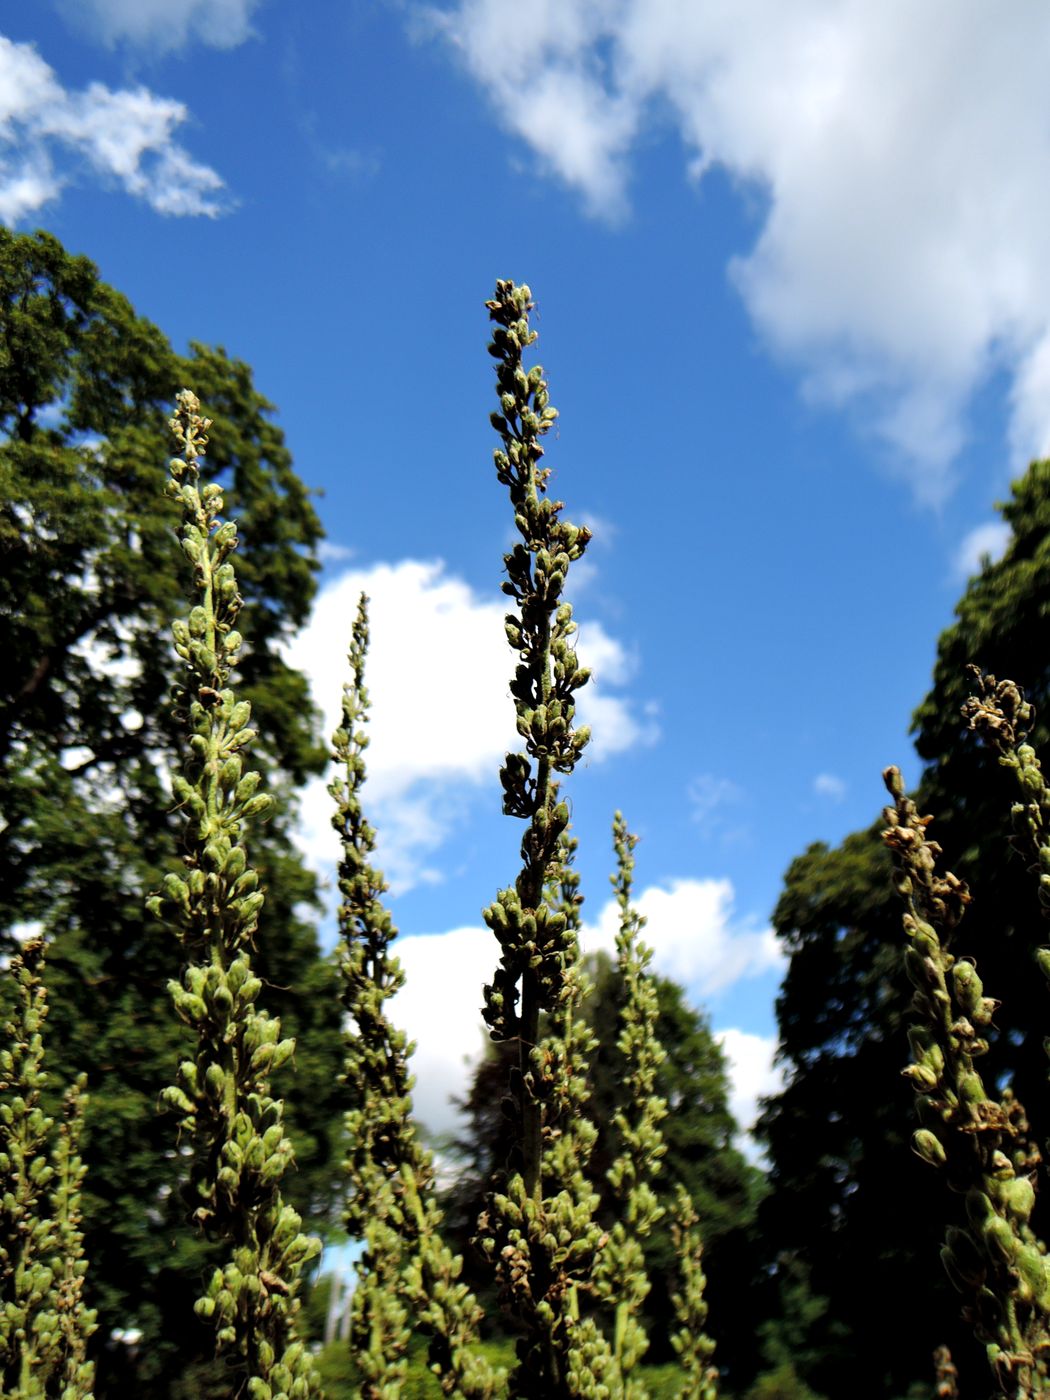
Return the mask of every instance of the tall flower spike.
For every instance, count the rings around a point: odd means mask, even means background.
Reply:
[[[228,683],[243,641],[234,627],[241,604],[231,557],[238,540],[234,522],[219,523],[224,501],[218,484],[200,485],[199,463],[210,422],[201,417],[196,396],[183,389],[171,426],[183,454],[171,460],[167,493],[182,506],[179,544],[192,569],[192,607],[187,617],[173,624],[175,649],[184,666],[175,693],[176,710],[188,731],[188,753],[171,786],[184,815],[182,873],[168,875],[148,906],[174,929],[186,960],[180,980],[168,983],[178,1016],[197,1034],[196,1055],[179,1066],[178,1083],[162,1092],[162,1103],[176,1111],[193,1148],[187,1195],[196,1224],[229,1247],[228,1263],[215,1271],[195,1310],[215,1324],[218,1353],[230,1359],[232,1389],[240,1386],[249,1400],[303,1400],[319,1391],[312,1361],[295,1329],[303,1270],[321,1251],[320,1241],[302,1234],[299,1214],[282,1200],[280,1181],[295,1159],[282,1121],[283,1104],[270,1095],[270,1076],[292,1057],[294,1041],[280,1038],[280,1022],[255,1007],[262,983],[252,972],[251,954],[264,897],[242,841],[245,824],[268,813],[272,800],[259,791],[259,773],[245,770],[245,758],[253,738],[249,703],[238,700]]]
[[[953,957],[947,945],[971,898],[965,885],[949,872],[937,873],[940,847],[925,836],[930,817],[919,815],[896,768],[888,768],[883,776],[895,805],[885,808],[887,828],[882,834],[895,859],[895,888],[905,904],[905,968],[914,988],[912,1007],[915,1018],[909,1036],[914,1061],[905,1071],[916,1092],[920,1128],[913,1136],[914,1151],[926,1162],[946,1170],[949,1185],[965,1199],[965,1223],[949,1228],[942,1256],[949,1278],[966,1299],[966,1309],[1003,1393],[1018,1399],[1050,1390],[1050,1261],[1030,1225],[1040,1155],[1031,1141],[1024,1110],[1008,1089],[998,1101],[989,1095],[976,1066],[998,1003],[986,996],[973,962]]]
[[[599,1285],[601,1296],[615,1309],[614,1351],[621,1376],[628,1377],[648,1348],[648,1340],[638,1315],[650,1290],[642,1244],[664,1213],[651,1186],[666,1150],[659,1124],[667,1115],[667,1103],[655,1093],[656,1075],[665,1056],[656,1034],[659,1011],[657,988],[648,970],[653,952],[638,938],[645,921],[631,903],[636,837],[630,833],[621,812],[615,814],[613,831],[617,870],[611,878],[621,915],[616,943],[618,984],[621,998],[619,1049],[625,1105],[617,1110],[614,1121],[621,1149],[608,1174],[620,1210],[601,1258]]]
[[[541,1015],[565,1019],[579,995],[575,928],[566,910],[552,904],[548,889],[559,879],[561,839],[569,823],[568,806],[560,799],[557,774],[569,774],[590,737],[585,727],[574,731],[575,693],[589,677],[577,660],[572,640],[576,629],[563,591],[570,564],[582,557],[590,532],[561,520],[562,503],[548,496],[541,439],[556,418],[540,366],[524,369],[523,354],[538,338],[528,323],[533,304],[529,287],[499,280],[494,298],[486,303],[494,329],[488,352],[495,358],[499,410],[490,417],[503,445],[494,454],[497,478],[508,490],[519,540],[504,557],[507,578],[502,587],[517,608],[505,617],[506,637],[518,660],[510,688],[525,752],[508,754],[500,773],[504,812],[529,823],[521,844],[522,867],[513,887],[502,890],[483,916],[500,945],[500,964],[485,991],[484,1016],[494,1040],[518,1042],[518,1064],[512,1076],[510,1103],[521,1151],[505,1193],[495,1194],[479,1226],[483,1247],[494,1261],[503,1301],[525,1324],[509,1394],[543,1400],[604,1393],[615,1369],[611,1352],[592,1319],[579,1320],[578,1292],[590,1283],[601,1238],[594,1217],[598,1199],[581,1172],[594,1129],[577,1122],[560,1146],[555,1146],[557,1101],[580,1076],[575,1064],[583,1045],[557,1050],[540,1040]],[[545,1192],[545,1157],[552,1168]]]
[[[64,1400],[90,1400],[94,1377],[94,1366],[85,1360],[86,1342],[95,1329],[94,1314],[80,1305],[80,1285],[85,1268],[80,1227],[80,1184],[83,1174],[76,1148],[79,1136],[83,1084],[80,1080],[67,1098],[67,1119],[56,1134],[54,1121],[41,1108],[40,1097],[45,1084],[43,1029],[48,1007],[43,978],[46,951],[43,939],[34,936],[12,960],[7,973],[17,987],[17,1007],[5,1028],[6,1044],[0,1052],[0,1391],[11,1400],[39,1400],[52,1393]]]
[[[367,598],[361,595],[349,650],[350,682],[343,689],[342,722],[332,741],[340,771],[329,789],[337,807],[332,820],[342,842],[339,872],[341,941],[339,951],[344,1003],[350,1022],[346,1038],[346,1079],[353,1105],[347,1116],[349,1149],[346,1165],[351,1188],[346,1220],[348,1231],[366,1243],[352,1306],[351,1345],[363,1378],[364,1400],[394,1400],[402,1393],[406,1372],[405,1357],[414,1324],[430,1335],[430,1361],[445,1394],[487,1400],[499,1390],[502,1380],[475,1350],[481,1309],[459,1278],[461,1263],[440,1239],[441,1216],[433,1195],[433,1165],[413,1123],[409,1063],[412,1047],[386,1016],[386,1003],[403,986],[403,969],[389,950],[398,933],[382,900],[388,886],[371,861],[376,835],[364,816],[360,795],[366,776],[364,756],[369,702],[363,674],[368,642]]]
[[[680,1329],[670,1339],[686,1376],[676,1396],[676,1400],[717,1400],[718,1370],[710,1364],[716,1345],[704,1330],[708,1309],[704,1294],[706,1280],[702,1266],[702,1244],[695,1207],[684,1187],[678,1184],[671,1232],[678,1260],[680,1287],[671,1300]]]

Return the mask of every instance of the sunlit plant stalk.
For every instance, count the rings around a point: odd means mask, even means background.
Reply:
[[[576,932],[564,909],[554,907],[547,892],[560,867],[560,842],[569,822],[568,806],[560,798],[558,776],[570,773],[590,737],[586,727],[574,731],[575,693],[589,677],[577,659],[572,641],[576,628],[563,593],[568,567],[583,555],[590,532],[560,519],[562,504],[548,496],[541,440],[556,418],[540,366],[524,369],[523,354],[538,338],[528,323],[533,304],[529,288],[500,280],[487,306],[494,329],[489,351],[495,359],[499,410],[490,416],[502,443],[494,455],[497,478],[508,490],[519,540],[503,558],[508,578],[501,586],[517,607],[505,619],[507,640],[519,660],[510,687],[525,752],[509,753],[501,770],[504,812],[529,823],[521,844],[522,868],[513,886],[502,890],[483,916],[500,944],[500,964],[485,991],[484,1015],[494,1041],[516,1041],[520,1052],[510,1091],[521,1150],[505,1192],[495,1194],[481,1225],[482,1243],[495,1262],[502,1300],[526,1329],[517,1346],[519,1363],[510,1380],[510,1395],[550,1400],[563,1396],[603,1394],[614,1366],[610,1350],[592,1321],[579,1322],[579,1287],[590,1282],[602,1239],[594,1217],[598,1197],[582,1175],[587,1134],[577,1126],[573,1141],[555,1145],[548,1109],[565,1080],[556,1052],[540,1043],[541,1016],[563,1017],[576,998]]]
[[[299,1214],[282,1200],[280,1181],[293,1162],[293,1149],[282,1122],[283,1104],[270,1094],[270,1076],[292,1057],[294,1040],[280,1038],[280,1022],[255,1006],[262,984],[252,971],[251,954],[264,897],[241,840],[246,822],[266,816],[272,801],[259,790],[260,774],[245,769],[245,756],[254,737],[248,702],[238,701],[229,681],[243,641],[235,626],[241,603],[231,557],[238,541],[235,522],[219,523],[224,501],[218,484],[200,485],[199,463],[210,421],[201,417],[196,396],[183,389],[171,426],[183,454],[171,460],[167,492],[181,507],[180,546],[192,569],[192,610],[173,626],[175,649],[184,666],[176,690],[176,709],[188,732],[188,752],[171,785],[183,815],[183,872],[166,876],[162,893],[148,905],[174,928],[186,960],[180,980],[168,983],[177,1013],[198,1037],[195,1057],[180,1064],[177,1084],[162,1091],[162,1101],[181,1115],[180,1126],[192,1145],[187,1194],[195,1223],[230,1250],[227,1264],[216,1269],[195,1310],[215,1324],[218,1353],[231,1363],[231,1387],[241,1386],[250,1400],[304,1400],[319,1389],[311,1359],[295,1329],[303,1270],[320,1252],[320,1241],[302,1234]]]
[[[966,885],[949,872],[937,873],[940,847],[925,836],[930,817],[920,816],[895,767],[883,774],[894,805],[886,808],[885,840],[895,858],[895,886],[905,905],[906,969],[914,988],[912,1006],[916,1019],[909,1033],[913,1062],[905,1072],[915,1088],[921,1125],[912,1142],[922,1159],[946,1171],[949,1185],[965,1199],[965,1223],[949,1228],[942,1257],[950,1279],[966,1300],[965,1312],[982,1343],[1002,1392],[1014,1398],[1050,1393],[1050,1263],[1030,1224],[1040,1155],[1032,1142],[1024,1109],[1008,1090],[996,1100],[985,1087],[976,1063],[989,1047],[985,1037],[998,1003],[986,995],[972,960],[956,959],[947,947],[971,899]]]
[[[671,1297],[679,1330],[672,1335],[671,1341],[685,1374],[675,1400],[717,1400],[718,1370],[711,1364],[716,1345],[705,1330],[708,1308],[705,1296],[706,1280],[702,1265],[703,1249],[698,1217],[693,1201],[680,1182],[676,1188],[672,1225],[672,1239],[676,1249],[680,1287]]]
[[[362,1375],[365,1400],[398,1400],[406,1379],[406,1350],[415,1325],[430,1335],[430,1361],[445,1394],[487,1400],[500,1390],[502,1379],[475,1350],[481,1309],[459,1277],[462,1260],[452,1255],[440,1236],[441,1215],[433,1191],[434,1166],[413,1122],[409,1063],[412,1047],[387,1016],[386,1005],[404,983],[404,973],[390,950],[397,933],[383,899],[388,887],[372,861],[376,835],[364,815],[360,795],[366,776],[368,696],[364,676],[368,639],[367,599],[361,596],[349,651],[350,682],[343,689],[342,722],[332,739],[339,771],[330,788],[337,807],[332,821],[341,838],[339,960],[349,1024],[346,1039],[346,1080],[354,1103],[347,1116],[349,1196],[346,1221],[350,1233],[366,1243],[352,1306],[351,1345]]]
[[[665,1213],[652,1187],[666,1149],[660,1127],[667,1113],[667,1103],[655,1093],[656,1076],[665,1055],[657,1036],[659,1005],[656,985],[648,971],[653,951],[639,940],[645,921],[632,904],[634,851],[638,838],[629,831],[621,812],[615,814],[612,834],[617,869],[611,878],[620,912],[616,944],[616,963],[621,1002],[618,1047],[622,1068],[623,1100],[612,1121],[621,1148],[607,1175],[619,1210],[600,1260],[598,1272],[599,1293],[615,1310],[613,1350],[620,1376],[628,1379],[649,1346],[639,1314],[650,1289],[642,1243]],[[628,1400],[643,1392],[629,1381],[624,1392]]]
[[[12,1400],[39,1400],[56,1395],[61,1400],[91,1400],[95,1366],[86,1360],[86,1343],[95,1330],[95,1313],[82,1305],[81,1288],[85,1267],[80,1220],[80,1192],[83,1170],[78,1151],[84,1103],[82,1078],[68,1093],[63,1123],[57,1128],[39,1102],[46,1082],[43,1030],[48,1008],[43,976],[46,952],[44,939],[31,937],[11,960],[6,973],[16,987],[17,1001],[0,1054],[0,1393]]]

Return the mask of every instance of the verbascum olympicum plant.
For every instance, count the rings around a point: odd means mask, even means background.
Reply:
[[[909,1033],[913,1062],[905,1072],[916,1092],[920,1127],[912,1141],[921,1158],[946,1172],[949,1186],[965,1199],[965,1220],[948,1229],[942,1256],[949,1278],[964,1296],[966,1316],[986,1348],[990,1365],[1003,1394],[1016,1398],[1050,1394],[1050,1260],[1030,1225],[1040,1154],[1032,1142],[1024,1110],[1008,1089],[997,1099],[986,1088],[977,1066],[988,1047],[986,1035],[998,1003],[986,995],[973,962],[953,956],[948,945],[971,899],[966,885],[949,872],[937,872],[940,847],[926,837],[930,817],[920,816],[896,768],[888,768],[883,776],[895,805],[885,808],[887,827],[883,837],[894,856],[896,889],[905,904],[906,970],[914,988],[912,1006],[916,1019]]]
[[[509,753],[500,772],[504,812],[529,823],[521,844],[522,868],[513,886],[503,889],[483,916],[500,944],[500,964],[485,991],[484,1016],[493,1040],[517,1042],[520,1060],[512,1078],[510,1101],[521,1149],[505,1191],[494,1195],[479,1228],[483,1247],[494,1262],[503,1302],[525,1329],[517,1344],[518,1364],[510,1379],[510,1396],[542,1400],[607,1394],[614,1365],[610,1350],[592,1320],[586,1328],[578,1320],[580,1286],[590,1286],[602,1239],[594,1216],[598,1198],[574,1163],[560,1162],[548,1181],[544,1168],[559,1152],[586,1153],[585,1132],[577,1126],[574,1143],[555,1148],[548,1107],[566,1081],[557,1056],[540,1042],[541,1016],[563,1016],[577,994],[571,983],[577,960],[576,935],[564,909],[553,907],[547,889],[559,870],[561,838],[569,823],[568,807],[560,797],[558,776],[570,773],[590,737],[586,728],[574,729],[575,693],[589,677],[574,655],[572,609],[562,598],[568,569],[583,554],[590,532],[561,520],[562,503],[548,496],[541,440],[556,418],[540,366],[526,370],[522,358],[538,337],[528,323],[533,304],[529,288],[500,280],[487,306],[494,329],[489,351],[495,359],[499,409],[490,418],[502,441],[494,456],[498,481],[508,489],[519,540],[503,558],[508,577],[501,587],[517,607],[505,620],[506,636],[518,662],[510,687],[525,752]]]
[[[683,1379],[675,1400],[717,1400],[718,1370],[711,1364],[716,1344],[705,1331],[708,1308],[705,1297],[706,1278],[702,1266],[703,1247],[699,1229],[699,1220],[693,1201],[680,1183],[676,1189],[672,1226],[672,1238],[677,1252],[680,1288],[671,1298],[679,1328],[670,1340],[682,1366]]]
[[[86,1342],[95,1329],[95,1313],[82,1305],[81,1288],[85,1268],[80,1221],[80,1189],[83,1173],[78,1150],[84,1102],[82,1080],[67,1094],[65,1118],[59,1130],[41,1108],[40,1097],[45,1084],[43,1028],[48,1007],[42,978],[46,948],[41,938],[31,938],[11,961],[8,972],[16,987],[18,1000],[13,1018],[6,1026],[6,1044],[0,1052],[0,1280],[0,1392],[10,1400],[91,1400],[94,1366],[85,1359]]]
[[[970,726],[998,755],[1000,763],[1014,774],[1020,790],[1020,800],[1011,807],[1019,845],[1032,862],[1032,869],[1037,879],[1040,904],[1044,917],[1050,918],[1050,791],[1035,751],[1025,740],[1033,717],[1033,709],[1015,683],[1009,680],[999,681],[972,665],[969,670],[977,685],[977,693],[967,700],[962,711]],[[1039,949],[1037,956],[1044,974],[1050,979],[1050,949]]]
[[[619,909],[616,957],[621,999],[619,1049],[623,1069],[624,1103],[613,1118],[621,1149],[608,1174],[620,1210],[600,1259],[597,1277],[599,1293],[615,1310],[613,1351],[627,1400],[644,1393],[628,1378],[648,1348],[648,1339],[638,1316],[650,1290],[642,1243],[665,1213],[651,1185],[666,1149],[659,1126],[667,1113],[667,1103],[654,1092],[657,1073],[665,1056],[656,1034],[659,1006],[656,985],[647,971],[653,954],[638,938],[645,921],[631,903],[636,837],[630,833],[621,812],[616,812],[612,829],[617,872],[611,877]]]
[[[345,1221],[350,1234],[366,1243],[352,1306],[351,1343],[366,1400],[398,1400],[405,1382],[407,1345],[415,1327],[430,1335],[430,1362],[446,1395],[487,1400],[502,1390],[502,1379],[475,1350],[481,1309],[459,1276],[462,1263],[441,1240],[441,1214],[433,1194],[433,1163],[413,1123],[409,1062],[412,1046],[387,1017],[386,1004],[404,984],[403,970],[390,950],[397,933],[382,899],[388,887],[371,860],[376,837],[363,812],[360,794],[366,775],[364,755],[369,701],[364,675],[368,638],[367,599],[361,597],[349,652],[350,681],[343,690],[342,721],[332,740],[340,772],[329,788],[337,806],[333,821],[343,847],[339,870],[341,941],[339,951],[344,1004],[349,1017],[346,1045],[346,1080],[354,1104],[347,1116],[350,1197]]]
[[[294,1041],[280,1038],[280,1023],[255,1006],[262,984],[252,971],[251,954],[264,897],[242,841],[245,824],[268,813],[271,798],[259,791],[260,776],[244,767],[252,739],[249,703],[238,700],[228,683],[243,641],[234,627],[241,604],[231,558],[237,543],[236,524],[220,521],[224,501],[218,484],[200,485],[200,462],[210,421],[201,417],[195,394],[182,390],[171,426],[183,454],[171,460],[167,492],[183,509],[178,541],[192,570],[192,610],[173,625],[175,649],[184,666],[175,693],[176,710],[189,733],[182,773],[173,776],[174,797],[184,813],[182,872],[166,876],[162,894],[150,898],[149,908],[175,930],[185,959],[181,979],[169,983],[177,1015],[197,1034],[196,1055],[179,1066],[177,1084],[162,1091],[163,1103],[180,1114],[180,1128],[193,1146],[186,1193],[195,1223],[230,1250],[227,1263],[215,1271],[195,1310],[215,1325],[218,1354],[228,1360],[231,1392],[257,1400],[303,1400],[319,1391],[310,1356],[295,1331],[303,1269],[320,1253],[320,1242],[302,1233],[300,1215],[282,1200],[280,1181],[293,1162],[293,1149],[282,1122],[282,1103],[270,1095],[270,1078],[294,1053]]]

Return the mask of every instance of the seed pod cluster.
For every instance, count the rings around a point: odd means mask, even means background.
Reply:
[[[972,665],[969,670],[977,685],[976,693],[965,702],[962,712],[970,727],[998,754],[999,762],[1014,773],[1020,792],[1020,800],[1011,807],[1017,844],[1030,863],[1037,881],[1040,904],[1045,917],[1050,918],[1050,792],[1036,752],[1025,740],[1034,718],[1034,711],[1019,688],[1010,680],[997,681],[994,675],[982,673],[978,667]],[[1050,976],[1050,950],[1041,950],[1040,967]]]
[[[525,753],[509,754],[500,772],[504,811],[531,823],[522,843],[523,867],[513,888],[503,890],[483,916],[501,944],[501,964],[486,992],[485,1018],[496,1041],[529,1034],[535,1011],[553,1009],[564,961],[565,923],[543,909],[543,891],[570,816],[553,775],[570,773],[590,737],[586,727],[574,729],[576,691],[586,683],[590,673],[578,663],[573,640],[576,630],[569,603],[561,601],[569,565],[583,556],[591,532],[561,519],[562,503],[547,495],[548,469],[540,466],[544,453],[541,440],[557,418],[541,367],[523,368],[523,354],[538,338],[528,323],[533,304],[529,287],[501,280],[487,306],[494,328],[489,353],[497,360],[496,385],[500,408],[490,418],[503,444],[494,453],[497,478],[508,490],[520,539],[504,557],[507,578],[501,587],[518,607],[505,618],[506,639],[519,658],[510,686]]]
[[[895,805],[885,808],[887,827],[882,836],[895,857],[895,886],[905,905],[905,969],[914,989],[912,1003],[915,1021],[908,1033],[913,1061],[904,1072],[916,1090],[920,1126],[912,1143],[921,1159],[946,1171],[950,1186],[965,1199],[965,1221],[949,1229],[941,1255],[948,1275],[966,1301],[966,1312],[987,1350],[990,1363],[1004,1394],[1019,1397],[1041,1392],[1050,1377],[1050,1260],[1030,1224],[1040,1155],[1032,1141],[1024,1110],[1008,1089],[998,1100],[988,1093],[976,1064],[989,1047],[986,1035],[998,1003],[987,995],[973,963],[955,958],[947,946],[971,899],[964,883],[936,867],[941,848],[925,835],[930,818],[921,815],[905,791],[899,770],[890,767],[883,776]]]
[[[366,778],[368,697],[364,672],[369,636],[366,598],[361,596],[349,650],[350,682],[343,689],[342,721],[332,740],[338,770],[329,790],[336,804],[332,822],[342,841],[339,874],[341,938],[338,953],[347,1018],[345,1076],[351,1103],[347,1116],[349,1198],[346,1215],[347,1230],[366,1244],[352,1303],[351,1343],[367,1400],[398,1396],[405,1383],[407,1349],[414,1325],[430,1335],[430,1362],[446,1394],[487,1400],[499,1390],[501,1380],[475,1349],[481,1309],[459,1277],[461,1264],[440,1238],[441,1214],[433,1194],[433,1162],[419,1136],[412,1117],[410,1044],[388,1018],[386,1005],[404,983],[403,971],[390,946],[398,934],[383,900],[388,886],[372,862],[376,836],[362,811],[361,790]]]
[[[173,625],[175,651],[183,666],[174,701],[188,735],[183,771],[172,779],[173,795],[184,816],[182,871],[169,874],[148,907],[175,931],[186,959],[180,979],[169,984],[176,1013],[196,1034],[196,1054],[179,1065],[177,1082],[162,1093],[162,1102],[177,1113],[193,1148],[186,1193],[194,1221],[211,1237],[229,1244],[227,1264],[215,1270],[195,1310],[215,1326],[217,1344],[250,1400],[303,1400],[319,1391],[310,1356],[296,1336],[295,1321],[303,1272],[320,1251],[320,1242],[302,1233],[300,1216],[281,1198],[280,1183],[294,1156],[283,1125],[281,1102],[270,1095],[270,1077],[293,1055],[294,1041],[280,1038],[280,1023],[256,1006],[262,983],[252,972],[251,955],[264,897],[242,840],[245,825],[270,811],[270,797],[259,791],[260,775],[244,766],[254,737],[248,702],[238,701],[229,681],[243,642],[235,626],[241,603],[231,556],[238,542],[235,523],[220,521],[224,501],[218,484],[200,485],[199,463],[209,426],[193,393],[183,390],[171,426],[183,454],[171,460],[167,492],[183,508],[179,543],[192,568],[191,610]]]
[[[679,1329],[670,1339],[686,1375],[675,1400],[717,1400],[718,1371],[710,1362],[716,1346],[704,1330],[709,1309],[704,1294],[706,1280],[702,1265],[702,1244],[695,1207],[684,1187],[680,1183],[676,1189],[672,1234],[679,1265],[680,1289],[671,1297]]]

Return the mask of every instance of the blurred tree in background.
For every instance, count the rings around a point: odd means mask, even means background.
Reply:
[[[890,886],[890,862],[879,837],[881,821],[832,848],[815,844],[791,864],[773,922],[791,960],[778,1004],[781,1052],[789,1074],[784,1092],[770,1104],[760,1126],[771,1158],[771,1190],[761,1210],[762,1231],[779,1266],[786,1312],[780,1339],[817,1391],[875,1399],[906,1394],[911,1383],[928,1379],[930,1351],[947,1341],[963,1376],[983,1379],[983,1362],[959,1317],[959,1304],[938,1258],[947,1216],[944,1181],[909,1151],[914,1122],[912,1089],[900,1076],[910,1057],[905,1033],[911,988],[904,974],[899,905]],[[922,811],[935,814],[930,835],[944,847],[944,865],[969,883],[974,897],[956,952],[977,958],[989,994],[1003,999],[989,1056],[981,1067],[988,1083],[1012,1081],[1033,1122],[1035,1141],[1045,1142],[1050,1127],[1045,1094],[1046,1060],[1040,1037],[1026,1036],[1022,1028],[1048,1024],[1045,988],[1033,965],[1033,951],[1043,940],[1034,882],[1021,878],[1020,856],[1010,850],[1012,783],[993,755],[970,734],[959,710],[972,685],[965,663],[1017,680],[1038,710],[1030,743],[1046,753],[1050,703],[1050,461],[1037,461],[1015,485],[1002,513],[1012,532],[1004,556],[971,579],[939,644],[931,689],[914,715],[916,746],[926,765],[916,797]],[[906,606],[907,584],[903,575],[887,607]],[[1033,1221],[1041,1235],[1049,1224],[1044,1200]],[[901,1298],[915,1300],[907,1325],[901,1326]]]
[[[239,681],[263,736],[254,755],[281,813],[252,843],[268,899],[258,959],[270,1006],[299,1045],[293,1067],[280,1078],[299,1165],[288,1195],[314,1226],[328,1215],[339,1167],[341,1039],[334,971],[319,953],[310,913],[316,886],[289,838],[295,787],[325,763],[305,680],[281,660],[281,641],[306,619],[315,588],[319,518],[247,365],[196,343],[184,357],[82,258],[70,256],[49,234],[21,235],[0,229],[0,655],[0,950],[9,951],[25,925],[43,928],[49,939],[49,1070],[54,1093],[86,1069],[90,1099],[84,1153],[88,1168],[85,1223],[89,1301],[98,1308],[102,1342],[117,1328],[143,1331],[131,1377],[121,1370],[133,1351],[112,1344],[101,1354],[97,1393],[208,1394],[206,1375],[193,1373],[195,1338],[207,1357],[212,1340],[191,1313],[206,1249],[188,1237],[171,1183],[177,1150],[173,1120],[157,1117],[157,1096],[183,1052],[186,1033],[171,1017],[166,982],[178,962],[170,934],[143,914],[143,900],[169,866],[178,830],[166,777],[176,736],[168,700],[171,670],[170,618],[183,611],[181,573],[172,537],[178,511],[162,494],[171,442],[167,422],[175,391],[192,383],[214,425],[208,457],[245,544],[239,572],[247,646]]]

